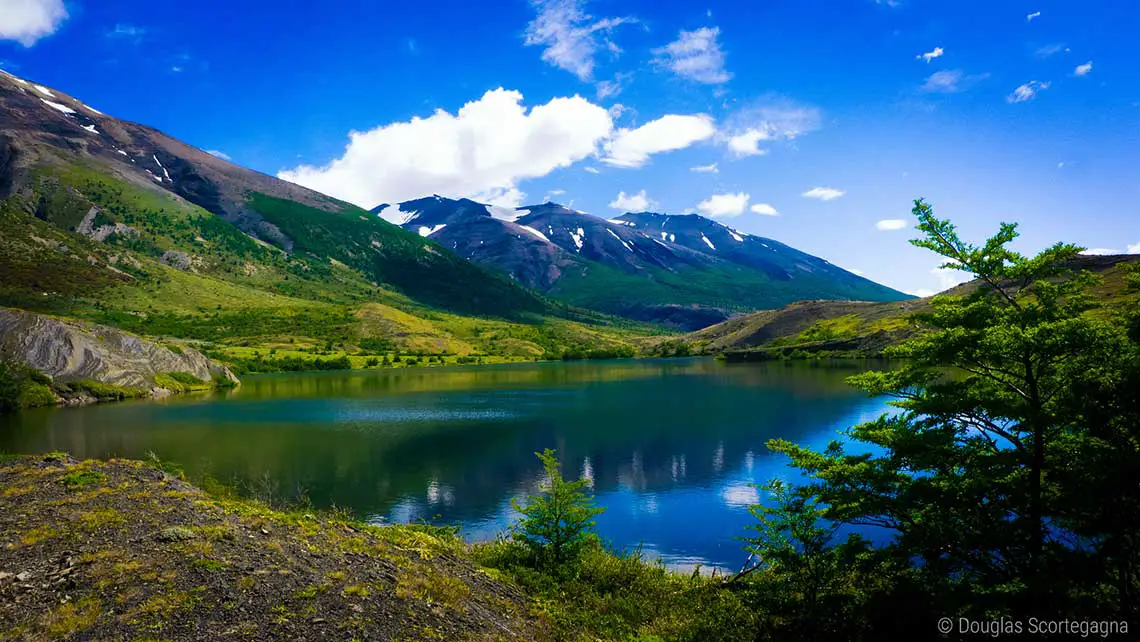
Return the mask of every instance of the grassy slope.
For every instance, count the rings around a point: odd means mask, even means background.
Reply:
[[[685,336],[679,340],[695,352],[712,354],[727,353],[740,358],[816,354],[851,356],[873,356],[912,333],[916,326],[908,317],[929,308],[930,298],[902,302],[880,303],[825,301],[801,302],[776,310],[744,315]],[[1092,294],[1102,306],[1091,314],[1106,314],[1122,306],[1138,304],[1140,296],[1127,290],[1127,272],[1140,264],[1140,256],[1082,257],[1078,266],[1100,276],[1101,282],[1093,288]],[[966,283],[951,290],[947,294],[964,294],[975,286]]]
[[[40,457],[0,458],[0,638],[29,641],[75,639],[227,640],[231,639],[554,640],[752,640],[757,635],[757,613],[745,607],[744,597],[713,578],[676,574],[634,556],[619,556],[590,547],[576,566],[548,574],[522,563],[519,546],[503,541],[469,546],[448,529],[412,525],[370,526],[339,515],[316,515],[305,509],[283,511],[236,497],[211,482],[209,494],[184,482],[170,465],[120,460],[78,462],[59,452]]]
[[[96,167],[72,166],[39,171],[33,189],[0,203],[0,304],[87,319],[146,335],[173,337],[203,342],[219,356],[242,356],[250,349],[284,348],[333,356],[364,353],[417,353],[490,354],[513,358],[551,357],[582,347],[628,347],[631,339],[653,331],[551,304],[381,220],[353,211],[333,214],[255,194],[251,202],[269,220],[300,240],[290,254],[247,236],[228,223],[168,193],[109,175]],[[95,242],[72,231],[93,205],[101,208],[94,225],[123,224],[135,229]],[[173,266],[172,252],[183,253],[191,262],[188,271]],[[431,305],[401,292],[414,287]],[[365,364],[363,355],[353,365]]]
[[[0,465],[0,568],[12,574],[0,582],[0,638],[32,640],[92,639],[412,639],[483,640],[504,636],[526,640],[550,639],[549,632],[517,590],[494,579],[463,559],[462,543],[415,526],[370,527],[340,519],[317,519],[312,514],[279,512],[251,502],[211,496],[142,462],[76,462],[60,454],[44,458],[11,460]]]
[[[779,308],[794,302],[835,296],[836,288],[834,283],[804,275],[791,282],[775,281],[754,270],[723,263],[703,269],[692,268],[679,272],[655,269],[648,274],[629,275],[601,265],[593,265],[581,273],[569,273],[557,282],[549,294],[579,306],[608,310],[620,310],[636,306],[652,306],[667,302],[680,305],[698,305],[738,311]],[[881,300],[882,292],[854,288],[843,294],[853,300]]]

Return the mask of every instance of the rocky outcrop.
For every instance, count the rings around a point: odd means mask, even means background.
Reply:
[[[237,378],[228,369],[211,361],[198,351],[184,347],[169,348],[129,333],[104,326],[51,317],[14,309],[0,308],[0,359],[26,365],[52,377],[58,383],[92,380],[102,383],[150,390],[155,394],[162,394],[162,387],[155,384],[155,376],[170,373],[186,373],[206,382],[218,377],[236,384]]]

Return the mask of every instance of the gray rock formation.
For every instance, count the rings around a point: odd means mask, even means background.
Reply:
[[[226,368],[212,362],[198,351],[188,348],[179,348],[178,352],[132,334],[104,326],[55,318],[14,309],[0,308],[0,359],[22,363],[51,376],[57,381],[63,383],[88,379],[115,385],[155,389],[154,376],[161,373],[184,372],[206,381],[217,375],[236,382],[237,378]]]

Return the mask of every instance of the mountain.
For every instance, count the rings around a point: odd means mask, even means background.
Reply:
[[[373,213],[434,241],[475,262],[500,269],[522,284],[572,304],[646,321],[663,322],[691,330],[724,320],[734,313],[775,308],[803,299],[832,299],[882,301],[904,300],[909,297],[774,240],[743,233],[699,215],[672,215],[644,212],[603,219],[548,202],[511,210],[437,196],[373,208]]]
[[[929,311],[931,297],[898,302],[803,301],[779,309],[743,315],[658,345],[657,353],[671,354],[680,345],[686,346],[686,352],[702,354],[725,354],[734,359],[762,359],[791,354],[827,354],[853,356],[877,356],[884,348],[911,337],[918,327],[909,319],[912,314]],[[1128,290],[1127,273],[1140,264],[1139,255],[1080,256],[1071,267],[1100,276],[1101,282],[1090,291],[1101,306],[1099,310],[1138,305],[1140,294]],[[977,282],[967,282],[941,293],[948,295],[965,295],[977,287]]]
[[[498,271],[471,262],[432,240],[391,224],[358,207],[217,158],[154,129],[109,116],[60,91],[6,73],[0,75],[0,305],[79,318],[146,335],[161,335],[201,341],[231,357],[270,350],[295,357],[300,351],[349,352],[364,348],[538,356],[570,350],[622,348],[628,334],[646,334],[646,330],[549,300]]]

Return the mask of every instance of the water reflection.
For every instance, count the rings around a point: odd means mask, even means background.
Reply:
[[[493,537],[512,520],[511,499],[532,492],[540,483],[542,468],[532,453],[547,447],[559,449],[565,470],[589,479],[606,512],[598,519],[602,535],[621,547],[638,546],[673,563],[740,566],[740,537],[751,520],[746,507],[761,498],[751,484],[787,474],[783,459],[769,454],[764,443],[776,437],[820,445],[835,437],[838,430],[884,411],[885,405],[845,386],[844,378],[856,370],[779,364],[724,365],[708,360],[665,360],[335,373],[253,377],[231,394],[69,409],[33,411],[0,418],[0,449],[18,452],[70,451],[78,457],[142,457],[149,451],[183,464],[192,477],[208,474],[245,487],[268,474],[283,491],[303,490],[315,505],[344,507],[367,519],[403,521],[428,518],[461,523],[469,538]]]

